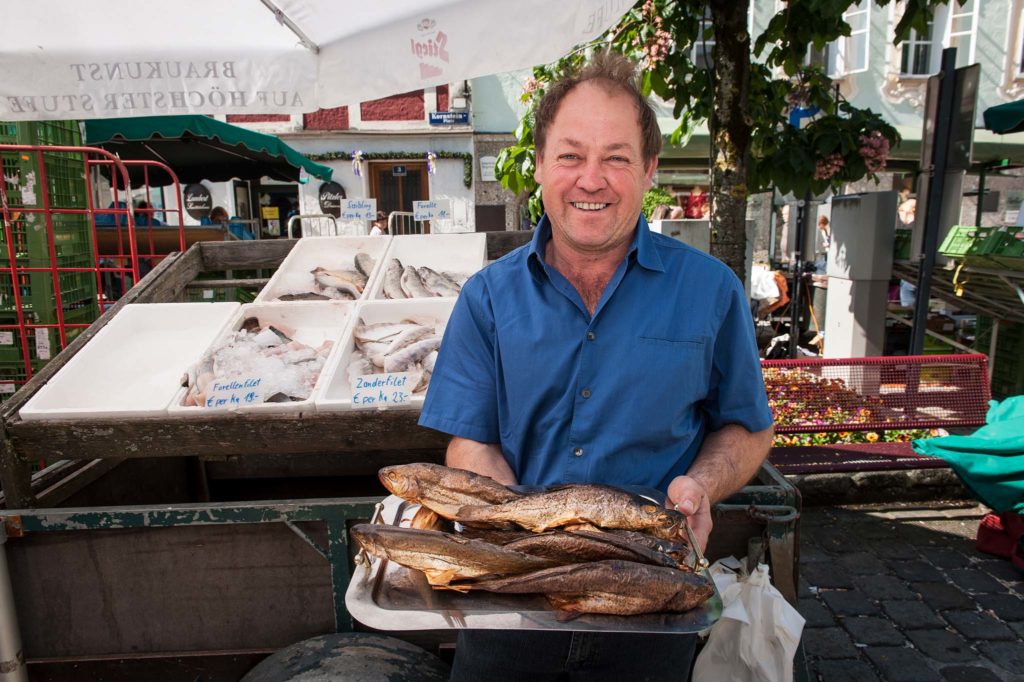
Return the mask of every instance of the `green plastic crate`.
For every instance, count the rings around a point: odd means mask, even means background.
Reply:
[[[54,328],[31,328],[27,330],[28,356],[33,365],[40,363],[44,364],[57,355],[63,348],[58,330]],[[0,366],[23,366],[23,347],[18,329],[1,329],[0,334]],[[89,325],[97,319],[97,309],[93,306],[82,306],[65,309],[64,314],[64,324],[82,324]],[[65,337],[67,345],[88,327],[73,327],[66,329]],[[17,317],[12,312],[0,313],[0,325],[17,325]],[[37,322],[32,315],[27,318],[29,324]]]
[[[994,229],[983,246],[983,253],[1001,268],[1016,270],[1024,270],[1024,228],[1017,226],[1005,226]]]
[[[994,398],[1001,399],[1009,396],[1024,394],[1024,324],[1016,323],[1000,322],[995,355],[990,358],[992,369],[991,389]],[[978,352],[988,354],[993,323],[991,318],[978,315],[974,348]]]
[[[15,361],[10,361],[0,360],[0,402],[5,401],[19,389],[28,381],[24,366],[20,359]],[[45,361],[37,361],[33,363],[33,374],[35,373],[45,365]]]
[[[994,228],[985,226],[971,226],[958,225],[951,227],[937,252],[945,256],[962,260],[971,259],[983,262],[987,260],[984,256],[983,245],[990,235]]]
[[[79,122],[71,120],[59,120],[57,121],[10,122],[0,121],[0,144],[40,145],[81,146],[82,140]]]
[[[83,155],[65,152],[43,152],[42,156],[46,173],[47,186],[51,208],[87,208],[87,187]],[[75,121],[41,121],[37,122],[0,122],[0,144],[82,146],[82,141],[79,123]],[[39,165],[39,154],[30,152],[16,154],[8,153],[2,155],[4,174],[8,176],[17,175],[20,186],[25,173],[34,171],[38,182],[42,180]],[[26,206],[21,203],[20,192],[14,192],[9,195],[10,206],[15,207]],[[34,207],[42,207],[42,193],[38,187]]]

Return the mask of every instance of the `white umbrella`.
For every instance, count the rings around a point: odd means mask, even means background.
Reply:
[[[177,0],[173,4],[143,0],[37,0],[14,3],[3,12],[0,30],[0,120],[76,119],[195,113],[212,114],[301,113],[369,100],[430,86],[533,66],[559,58],[576,44],[593,39],[615,23],[632,4],[632,0],[207,0]]]

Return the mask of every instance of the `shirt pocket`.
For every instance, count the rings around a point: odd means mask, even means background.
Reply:
[[[649,336],[639,336],[637,346],[640,353],[640,364],[647,398],[652,402],[651,407],[658,411],[675,411],[686,412],[705,399],[708,390],[710,369],[709,343],[705,337],[692,337],[672,339]]]

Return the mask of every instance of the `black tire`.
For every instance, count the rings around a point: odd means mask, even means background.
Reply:
[[[241,682],[322,682],[347,681],[400,682],[447,682],[451,671],[439,658],[407,642],[388,636],[364,633],[335,633],[316,637],[294,644],[271,655],[247,673]]]

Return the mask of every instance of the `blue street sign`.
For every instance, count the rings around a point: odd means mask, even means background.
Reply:
[[[435,125],[469,124],[469,115],[467,111],[453,112],[429,112],[429,125]]]

